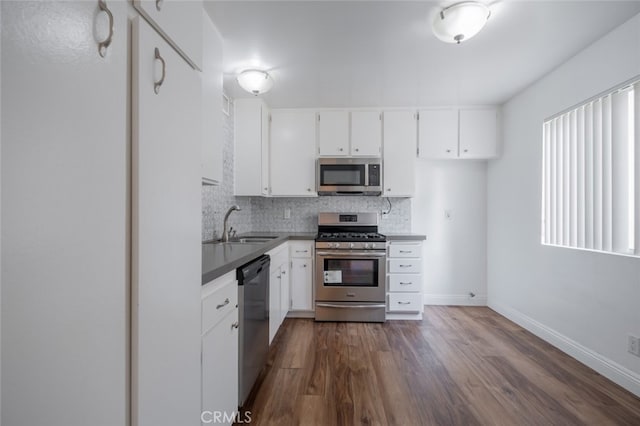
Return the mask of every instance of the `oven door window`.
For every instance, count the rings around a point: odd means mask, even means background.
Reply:
[[[324,286],[357,287],[378,287],[378,259],[333,259],[329,258],[324,260]]]
[[[320,175],[321,185],[332,186],[363,186],[365,183],[365,165],[322,165]]]

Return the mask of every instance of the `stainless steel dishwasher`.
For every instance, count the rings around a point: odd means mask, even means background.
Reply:
[[[269,275],[270,259],[269,255],[264,255],[237,269],[239,301],[239,407],[243,406],[257,378],[267,361],[269,346]]]

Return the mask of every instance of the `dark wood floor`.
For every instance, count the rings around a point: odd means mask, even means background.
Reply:
[[[319,323],[304,319],[286,319],[275,339],[267,368],[260,384],[246,405],[254,425],[579,425],[640,425],[640,399],[489,309],[480,307],[427,307],[424,321],[390,321],[384,324],[342,323]]]

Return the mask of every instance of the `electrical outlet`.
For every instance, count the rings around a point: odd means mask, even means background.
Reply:
[[[284,219],[290,219],[291,217],[291,209],[289,208],[285,208],[284,211]]]
[[[632,335],[628,335],[628,352],[632,354],[640,357],[640,338],[636,336]]]

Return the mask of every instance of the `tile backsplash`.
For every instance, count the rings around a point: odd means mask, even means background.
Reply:
[[[373,211],[378,213],[389,211],[391,202],[391,212],[380,220],[380,233],[394,233],[411,232],[411,198],[387,198],[360,196],[329,196],[313,198],[276,198],[254,197],[237,197],[233,195],[234,181],[233,167],[234,163],[234,148],[233,143],[234,121],[232,104],[229,116],[224,115],[223,183],[218,186],[202,186],[202,241],[220,238],[222,231],[223,216],[231,205],[238,204],[242,211],[232,213],[228,223],[240,233],[249,232],[314,232],[317,228],[317,212],[348,212]],[[290,209],[290,219],[284,219],[285,209]]]

